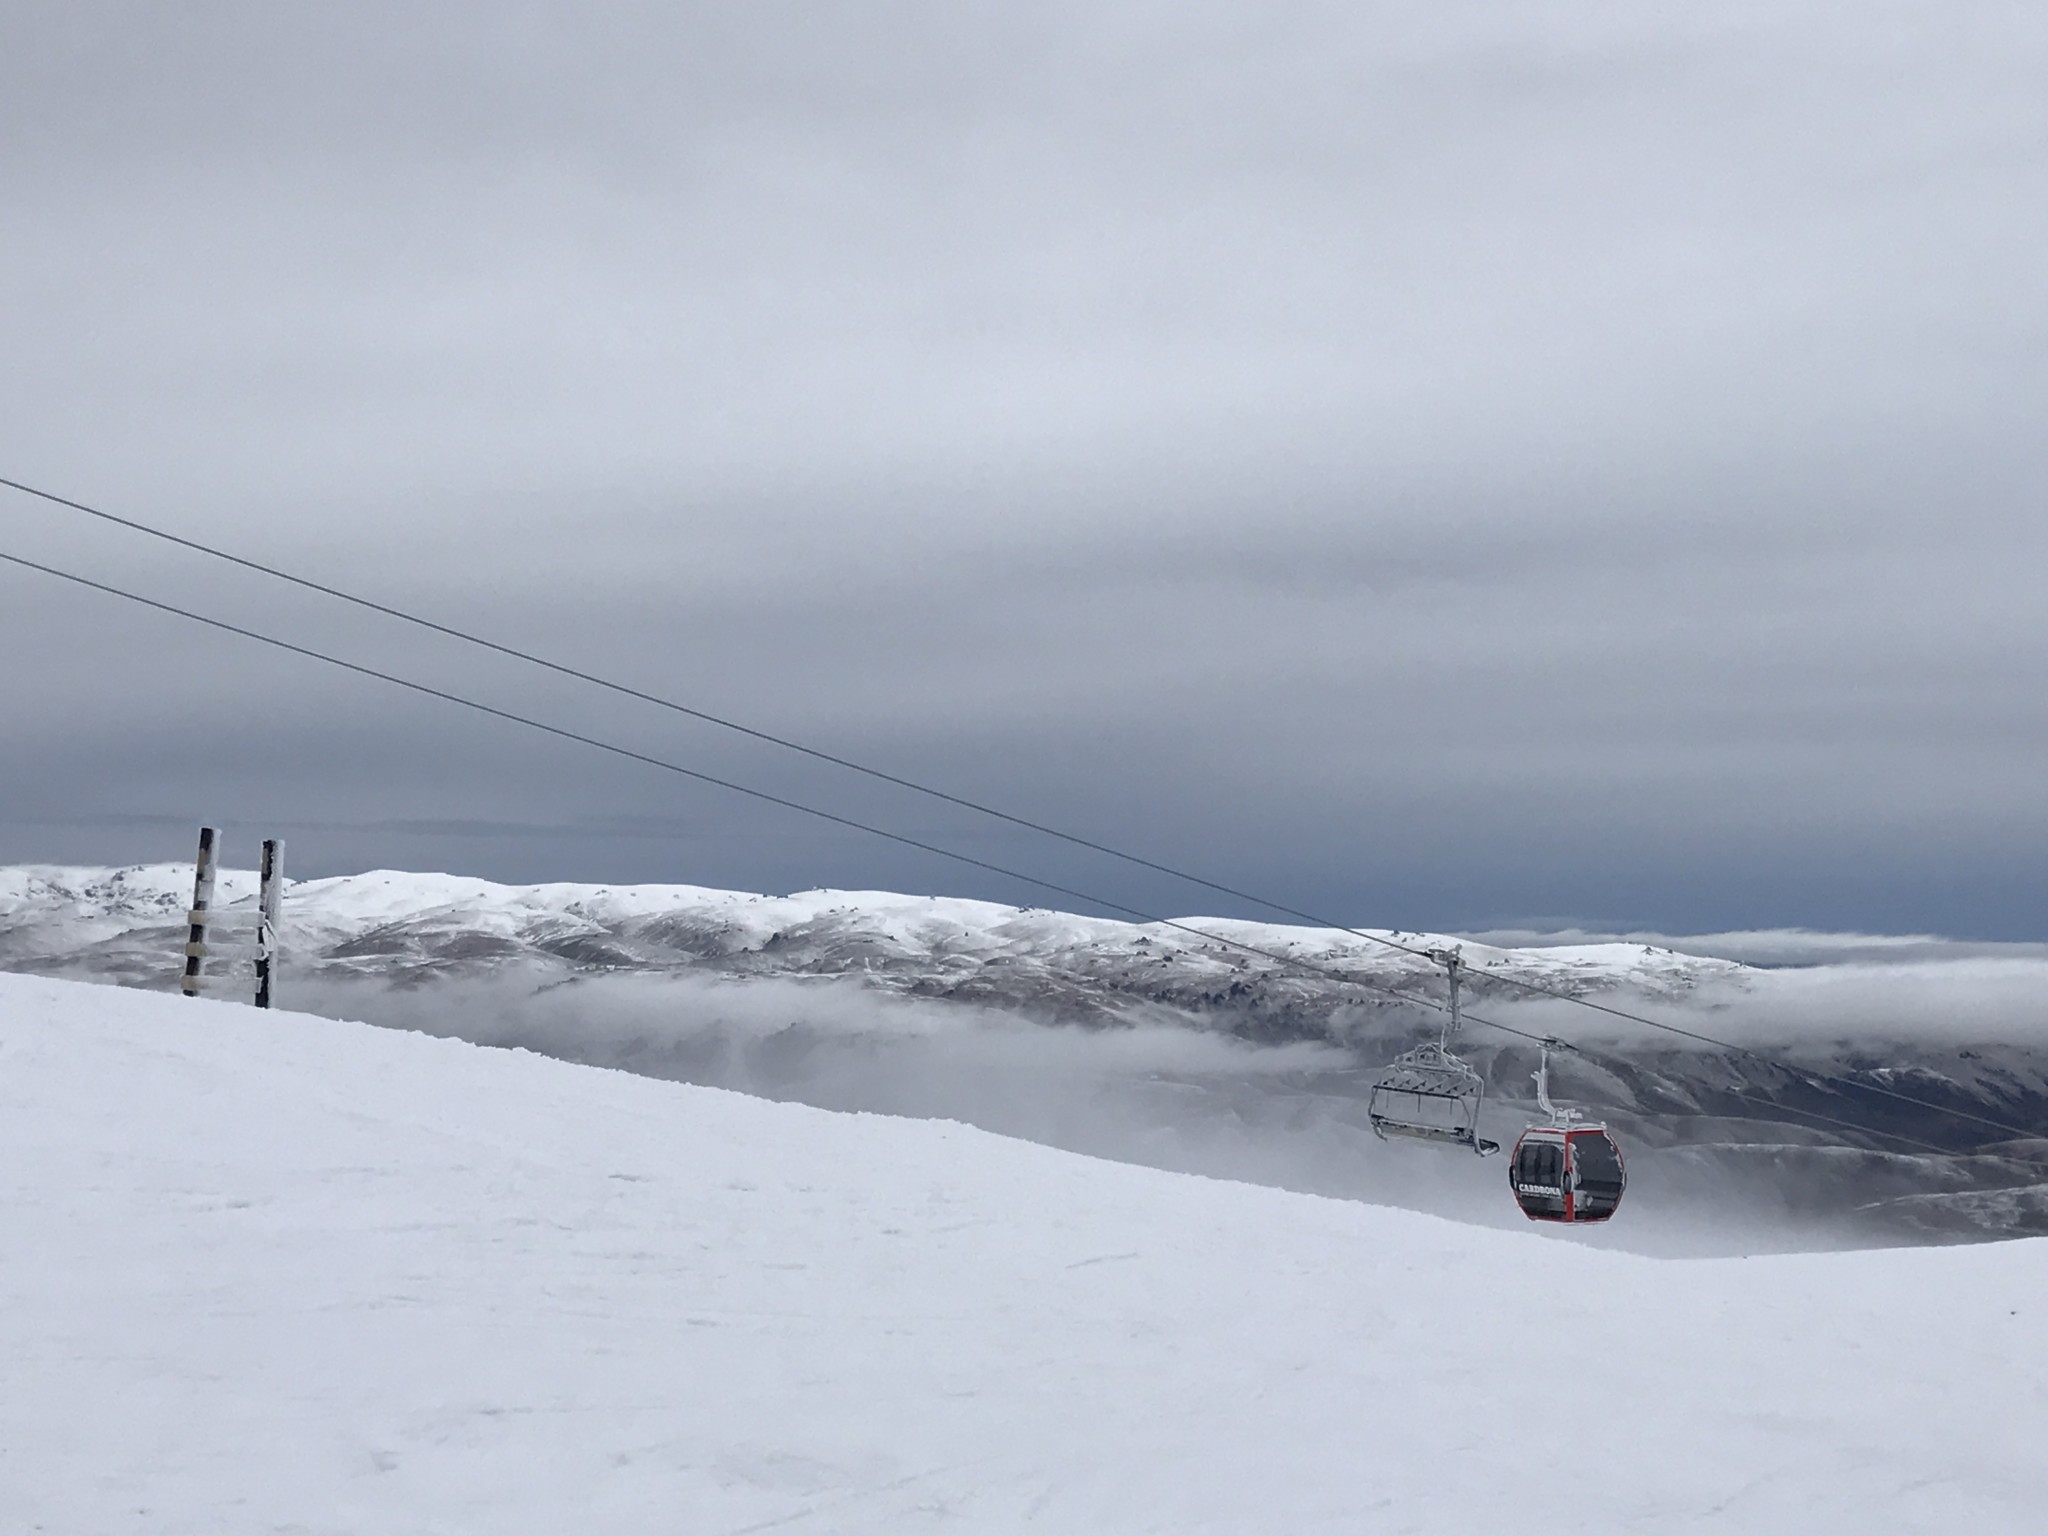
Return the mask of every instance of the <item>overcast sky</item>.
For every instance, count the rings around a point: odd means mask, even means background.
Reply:
[[[2047,928],[2048,12],[2031,5],[1196,4],[114,5],[0,3],[0,472],[1352,922],[1449,927],[1570,921],[1693,930],[1793,924],[2023,938]],[[179,858],[201,818],[228,825],[232,860],[282,832],[300,875],[387,865],[530,879],[879,887],[1074,904],[1,567],[0,862]],[[1161,912],[1247,909],[922,805],[0,491],[0,546]]]

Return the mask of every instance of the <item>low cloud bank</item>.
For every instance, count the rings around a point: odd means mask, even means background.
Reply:
[[[894,994],[850,979],[734,981],[662,976],[600,976],[568,980],[502,974],[397,988],[369,979],[302,982],[294,1007],[833,1109],[959,1120],[1000,1133],[1115,1160],[1404,1207],[1489,1226],[1525,1228],[1507,1192],[1504,1160],[1377,1140],[1365,1114],[1373,1058],[1332,1044],[1256,1045],[1185,1025],[1147,1023],[1109,1029],[1046,1024],[1016,1012]],[[1655,1253],[1686,1254],[1838,1246],[1853,1239],[1781,1192],[1765,1199],[1690,1151],[1665,1155],[1636,1146],[1629,1220],[1575,1239]],[[1525,1121],[1525,1106],[1488,1101],[1489,1131],[1509,1141]]]
[[[1609,943],[1645,944],[1693,955],[1719,958],[1765,968],[1818,966],[1849,963],[1878,966],[1977,959],[2033,960],[2048,963],[2048,943],[1955,939],[1928,934],[1898,935],[1829,932],[1804,929],[1742,930],[1707,934],[1676,935],[1646,930],[1616,931],[1584,927],[1551,928],[1500,928],[1466,935],[1476,941],[1508,948],[1548,948]]]
[[[1795,1060],[1820,1050],[1879,1050],[1888,1046],[1917,1051],[2009,1047],[2048,1050],[2048,958],[1947,958],[1938,960],[1834,964],[1758,972],[1704,980],[1685,1002],[1647,1002],[1614,992],[1592,993],[1593,1001],[1748,1049],[1787,1050]],[[1476,1002],[1474,1012],[1517,1028],[1580,1042],[1689,1048],[1694,1042],[1563,1000],[1505,998]]]

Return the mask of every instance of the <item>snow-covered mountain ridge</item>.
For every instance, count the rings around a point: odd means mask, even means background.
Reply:
[[[502,885],[448,874],[371,870],[289,885],[286,940],[328,962],[382,949],[428,967],[495,960],[516,950],[583,963],[647,966],[760,957],[765,969],[827,969],[861,961],[881,965],[1046,956],[1117,954],[1155,966],[1209,954],[1235,970],[1258,962],[1222,944],[1207,949],[1181,930],[954,897],[914,897],[881,891],[806,891],[778,897],[688,885]],[[190,865],[143,864],[129,868],[0,867],[0,929],[12,942],[79,947],[181,921],[190,893]],[[1643,991],[1686,991],[1706,977],[1729,980],[1748,968],[1641,943],[1501,948],[1450,936],[1379,930],[1412,949],[1461,944],[1471,965],[1589,989],[1629,985]],[[1248,948],[1266,948],[1323,966],[1365,962],[1434,978],[1435,968],[1347,932],[1208,918],[1177,918],[1181,923]],[[225,915],[253,909],[255,872],[222,868],[214,901]],[[460,942],[476,936],[500,940],[510,951]]]
[[[1299,972],[1243,952],[1255,948],[1386,986],[1426,990],[1441,974],[1431,963],[1341,931],[1196,917],[1174,920],[1216,937],[1211,945],[1179,929],[961,899],[825,890],[773,896],[678,885],[500,884],[456,876],[384,870],[289,884],[284,940],[301,963],[321,967],[371,960],[380,971],[411,975],[485,969],[512,961],[639,969],[707,968],[731,974],[862,974],[942,990],[950,983],[1055,1006],[1063,1016],[1103,1017],[1134,1000],[1179,1000],[1245,980],[1302,986],[1320,997],[1339,977]],[[189,905],[190,866],[154,865],[121,869],[21,866],[0,869],[0,955],[43,963],[65,954],[145,982],[178,948],[161,942]],[[1383,936],[1415,949],[1460,945],[1483,994],[1489,971],[1588,992],[1621,988],[1645,996],[1680,996],[1707,980],[1738,983],[1747,967],[1646,945],[1622,944],[1503,948],[1446,936],[1385,930]],[[215,900],[223,918],[253,917],[254,872],[222,870]],[[1089,979],[1086,988],[1063,987],[1061,977]],[[1029,975],[981,973],[1026,966]]]

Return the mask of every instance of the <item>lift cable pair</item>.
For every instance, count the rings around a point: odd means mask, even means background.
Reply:
[[[1294,907],[910,780],[461,630],[12,479],[0,477],[0,486],[630,698],[712,724],[887,783],[1322,927],[1420,958],[1441,961],[1441,955],[1370,931],[1355,929]],[[526,717],[13,555],[0,555],[12,563],[303,656],[826,820],[1154,924],[1174,928],[1238,951],[1444,1012],[1446,1005],[1321,965],[1248,945],[1081,891]],[[2040,1133],[1877,1084],[1801,1069],[1748,1047],[1573,994],[1558,987],[1499,971],[1473,967],[1474,974],[1526,992],[1562,1001],[1780,1068],[1807,1081],[1867,1092],[2025,1139]],[[1569,1043],[1468,1014],[1471,1021],[1533,1042],[1549,1038],[1558,1049],[1577,1049]],[[1935,1145],[1893,1133],[1858,1128],[1926,1148]],[[1732,1090],[1737,1096],[1784,1110],[1775,1101]],[[1830,1123],[1854,1126],[1810,1111],[1794,1111]]]
[[[1210,944],[1301,973],[1380,994],[1417,1007],[1448,1014],[1450,1006],[1433,998],[1360,977],[1325,963],[1251,944],[969,855],[526,716],[425,683],[409,679],[2,550],[0,561],[289,653],[518,725],[1002,876],[1148,924],[1178,931]],[[1949,1151],[1934,1142],[1788,1104],[1731,1086],[1730,1096],[1778,1112],[1935,1153]],[[1578,1051],[1570,1042],[1462,1011],[1459,1018],[1535,1044]],[[1874,1091],[1873,1086],[1836,1075],[1773,1063],[1811,1086]],[[1957,1113],[1930,1101],[1917,1101],[1933,1111]],[[1755,1051],[1742,1053],[1770,1062]],[[2032,1133],[2010,1128],[2022,1138]]]

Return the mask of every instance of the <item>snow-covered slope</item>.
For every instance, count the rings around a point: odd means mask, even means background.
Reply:
[[[1363,1096],[1375,1065],[1435,1030],[1435,1015],[1393,995],[1442,995],[1432,964],[1350,933],[1193,918],[1198,933],[977,902],[866,892],[811,892],[775,897],[689,887],[505,886],[458,876],[381,871],[293,885],[285,906],[284,1000],[308,1009],[828,1106],[955,1118],[1072,1149],[1495,1221],[1515,1221],[1490,1176],[1379,1146],[1364,1127]],[[1713,1214],[1719,1249],[1828,1243],[1943,1240],[2048,1231],[2048,1141],[2015,1142],[1978,1122],[1919,1108],[1895,1092],[2007,1124],[2048,1130],[2048,965],[2034,957],[1773,972],[1639,943],[1507,948],[1464,941],[1474,1010],[1534,1034],[1559,1033],[1584,1047],[1559,1068],[1558,1088],[1612,1122],[1627,1142],[1635,1192],[1628,1217],[1601,1240],[1696,1252]],[[166,989],[176,985],[189,866],[0,869],[0,968]],[[1528,1041],[1475,1027],[1461,1047],[1489,1081],[1489,1128],[1506,1139],[1530,1116]],[[1770,1046],[1771,1061],[1713,1049],[1560,1003],[1532,1003],[1504,978],[1522,977],[1733,1041]],[[222,874],[223,928],[251,923],[252,876]],[[1791,1068],[1832,1073],[1861,1089],[1816,1085]],[[1441,935],[1392,933],[1411,949],[1454,942]]]
[[[2048,1504],[2048,1397],[2034,1364],[2048,1348],[2048,1242],[1675,1263],[1589,1250],[1533,1231],[1487,1232],[1409,1213],[1095,1161],[953,1125],[831,1113],[392,1031],[34,978],[0,977],[0,1529],[28,1532],[533,1532],[1288,1532],[1491,1530],[2034,1533]]]

